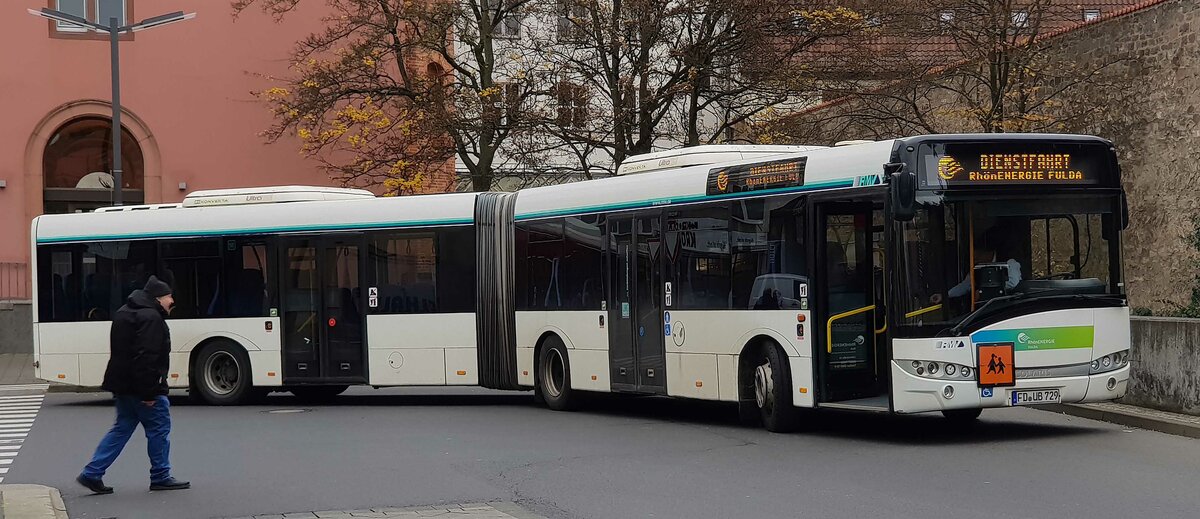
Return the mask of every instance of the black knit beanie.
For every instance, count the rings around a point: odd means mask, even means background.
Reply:
[[[170,286],[164,282],[160,281],[157,277],[152,275],[149,279],[143,290],[152,297],[157,298],[172,294],[172,290]]]

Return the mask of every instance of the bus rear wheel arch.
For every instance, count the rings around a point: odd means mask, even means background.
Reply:
[[[550,333],[543,337],[536,351],[535,374],[535,392],[549,408],[562,411],[576,409],[580,397],[570,384],[570,364],[568,351],[562,339],[556,334]]]
[[[256,393],[252,385],[250,360],[245,348],[233,341],[222,338],[204,343],[193,353],[191,363],[191,388],[193,396],[210,405],[239,405]]]
[[[738,365],[739,413],[743,420],[760,422],[769,432],[789,432],[795,430],[799,423],[799,410],[794,407],[791,391],[791,376],[786,354],[776,342],[768,338],[758,338],[746,346],[739,357]]]

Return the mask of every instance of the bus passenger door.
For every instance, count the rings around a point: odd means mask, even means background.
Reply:
[[[281,286],[283,339],[284,383],[347,382],[364,382],[366,370],[364,345],[365,323],[361,278],[363,273],[360,237],[305,237],[281,239],[281,255],[283,279]]]
[[[362,251],[359,237],[332,238],[323,245],[323,268],[325,345],[324,364],[326,377],[341,380],[349,379],[365,382],[365,355],[363,338],[365,334],[366,318],[362,278],[364,273]]]
[[[662,271],[661,267],[662,231],[660,214],[642,216],[609,218],[609,268],[610,296],[608,300],[610,329],[609,340],[610,369],[613,389],[648,393],[665,394],[666,384],[662,304]]]
[[[874,231],[874,219],[882,209],[874,209],[870,203],[837,202],[816,205],[817,281],[817,307],[816,335],[819,339],[815,348],[821,387],[819,402],[859,400],[863,406],[887,409],[887,398],[878,398],[882,393],[877,374],[877,356],[884,343],[877,321],[882,309],[876,306],[876,280],[883,278],[876,271],[876,241],[883,235]]]

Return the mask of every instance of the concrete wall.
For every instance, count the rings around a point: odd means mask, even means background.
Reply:
[[[1127,396],[1122,399],[1123,403],[1200,416],[1200,319],[1183,319],[1144,317],[1135,317],[1131,323],[1132,345],[1131,355],[1132,377]]]
[[[12,302],[0,301],[0,354],[22,353],[27,354],[32,354],[32,326],[31,305],[27,302]]]

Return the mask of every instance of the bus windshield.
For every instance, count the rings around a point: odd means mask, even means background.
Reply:
[[[1116,294],[1119,274],[1118,247],[1110,247],[1108,237],[1115,235],[1113,218],[1106,218],[1115,205],[1111,197],[1085,196],[1019,200],[987,199],[952,201],[939,197],[919,203],[915,218],[900,225],[898,245],[900,335],[928,335],[955,325],[990,298],[1013,294],[1062,293]]]

